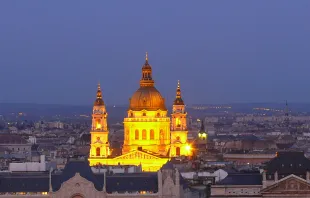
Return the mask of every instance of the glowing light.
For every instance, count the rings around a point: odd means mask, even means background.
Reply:
[[[188,152],[192,149],[190,145],[186,145],[185,148],[187,152],[188,150]]]
[[[205,133],[198,133],[198,137],[201,138],[206,138],[207,136],[207,134]]]
[[[99,123],[96,124],[96,129],[101,129],[101,124]]]

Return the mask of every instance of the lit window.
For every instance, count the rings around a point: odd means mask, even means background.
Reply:
[[[152,128],[150,131],[150,139],[153,140],[154,140],[154,130]]]
[[[100,148],[98,146],[96,149],[96,156],[100,156]]]
[[[145,129],[143,129],[142,132],[142,140],[146,140],[147,138],[147,133]]]
[[[139,140],[139,130],[135,130],[135,140]]]

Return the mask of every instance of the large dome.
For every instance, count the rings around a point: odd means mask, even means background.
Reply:
[[[157,109],[163,110],[167,110],[165,104],[164,98],[163,98],[158,90],[154,87],[151,87],[147,86],[145,87],[140,87],[133,95],[130,100],[130,104],[129,109],[131,110],[135,110],[137,111],[145,109],[146,110],[159,110]]]
[[[145,63],[142,67],[142,77],[140,81],[140,87],[133,95],[130,100],[129,110],[133,110],[138,111],[145,109],[146,110],[167,110],[165,106],[165,102],[159,91],[154,87],[154,81],[152,78],[152,68],[150,64],[148,62],[148,57],[146,53]]]

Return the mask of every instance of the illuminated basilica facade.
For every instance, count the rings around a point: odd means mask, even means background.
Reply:
[[[176,97],[173,104],[171,119],[168,115],[168,111],[166,107],[165,102],[159,91],[155,88],[152,73],[152,68],[148,61],[148,55],[146,54],[145,62],[142,68],[142,75],[139,88],[130,99],[130,102],[126,118],[124,118],[124,142],[122,150],[122,155],[114,158],[109,158],[110,152],[108,139],[107,116],[105,105],[103,101],[100,85],[98,87],[97,94],[97,98],[94,104],[93,111],[92,120],[91,141],[89,159],[91,165],[103,164],[108,165],[142,165],[143,171],[156,171],[172,157],[183,156],[189,156],[192,154],[190,145],[187,142],[187,114],[185,110],[185,105],[181,96],[181,91],[179,81],[177,86]]]

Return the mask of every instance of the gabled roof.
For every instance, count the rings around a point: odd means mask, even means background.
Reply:
[[[310,194],[310,185],[306,180],[295,175],[292,174],[279,180],[273,184],[261,190],[261,193],[264,194],[271,194],[275,193],[277,194],[282,193],[286,194],[286,192],[294,194],[294,193],[303,194]]]

